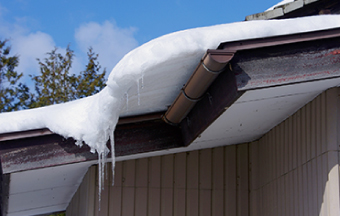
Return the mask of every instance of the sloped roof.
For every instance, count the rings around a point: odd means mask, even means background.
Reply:
[[[324,14],[340,14],[340,2],[336,0],[284,0],[265,11],[260,13],[253,14],[246,17],[246,21],[255,20],[283,19],[300,17]]]
[[[247,39],[289,34],[333,28],[340,26],[340,16],[319,16],[317,17],[299,18],[295,20],[282,20],[241,22],[187,30],[170,34],[151,41],[130,52],[114,67],[109,77],[106,88],[97,95],[63,104],[16,112],[0,114],[0,121],[4,123],[0,125],[0,133],[4,133],[44,128],[48,128],[55,133],[59,134],[66,138],[72,137],[79,142],[83,141],[89,145],[91,149],[100,152],[104,152],[106,143],[116,124],[119,116],[137,115],[154,112],[163,111],[170,105],[188,78],[207,49],[215,49],[220,43]]]
[[[164,111],[172,102],[200,60],[207,48],[218,48],[220,43],[277,35],[282,35],[340,27],[340,16],[321,16],[293,20],[244,22],[210,27],[185,31],[164,36],[138,48],[126,56],[111,73],[106,90],[96,96],[62,105],[57,105],[39,109],[4,114],[0,115],[0,122],[7,122],[6,126],[0,125],[0,133],[38,129],[47,127],[51,130],[64,136],[86,141],[85,134],[105,130],[112,130],[110,118],[118,117],[113,114],[115,108],[120,108],[118,101],[128,95],[128,105],[122,108],[121,116],[143,114],[158,111]],[[255,140],[261,136],[313,98],[326,89],[340,84],[339,68],[331,73],[317,74],[312,77],[299,77],[299,74],[283,74],[283,76],[272,76],[266,72],[264,82],[277,79],[266,86],[244,88],[241,84],[237,87],[244,94],[239,98],[212,124],[188,147],[177,148],[127,155],[116,158],[121,160],[165,154],[230,144],[235,144]],[[73,180],[64,185],[50,185],[45,188],[34,188],[28,187],[24,190],[15,190],[24,183],[19,173],[11,174],[13,178],[9,192],[10,197],[8,204],[10,215],[22,215],[44,213],[52,210],[36,204],[43,203],[41,199],[48,200],[48,204],[55,207],[53,211],[65,209],[74,192],[79,184],[79,178]],[[296,56],[284,51],[285,46],[280,47],[284,50],[277,52],[279,47],[275,46],[265,52],[259,49],[239,53],[230,64],[231,71],[238,71],[240,84],[245,74],[261,74],[261,67],[256,67],[264,59],[275,60],[274,55],[255,58],[258,54],[276,52],[276,63],[270,68],[282,67],[284,61],[288,65]],[[332,59],[333,63],[337,66],[339,62],[338,48],[328,47],[319,52],[323,60]],[[77,170],[80,177],[93,161],[84,165],[71,164],[66,176]],[[43,173],[53,172],[53,168],[46,168],[41,170],[21,172],[29,177],[39,178],[38,172]],[[53,198],[53,193],[47,193],[52,187],[61,191],[66,190],[63,194],[58,194],[58,199]],[[214,97],[207,96],[208,103],[214,103]],[[278,83],[282,77],[290,82]],[[325,67],[320,67],[320,72],[326,72]],[[309,57],[313,58],[319,53],[315,52]],[[107,138],[104,133],[98,135]],[[107,143],[105,139],[98,141]],[[76,153],[74,157],[83,155]],[[19,206],[26,206],[25,208],[19,209]],[[308,51],[303,56],[308,56]],[[93,141],[93,136],[88,139]],[[59,175],[59,181],[63,181]]]

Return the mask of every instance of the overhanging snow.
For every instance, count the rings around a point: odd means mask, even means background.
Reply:
[[[328,15],[303,18],[283,20],[259,21],[241,22],[193,29],[172,33],[153,40],[137,48],[126,55],[113,69],[108,79],[106,88],[98,94],[90,97],[67,103],[40,108],[9,113],[0,114],[0,133],[28,130],[48,127],[52,131],[65,137],[72,137],[79,141],[84,141],[94,150],[101,154],[107,151],[106,144],[115,127],[119,116],[133,114],[141,114],[153,110],[164,110],[167,105],[171,103],[176,96],[182,84],[184,84],[207,49],[214,49],[222,42],[279,35],[289,34],[340,27],[340,15]],[[147,94],[153,91],[159,91],[159,98],[166,98],[159,103]],[[129,107],[124,109],[127,94],[130,98]],[[140,97],[141,107],[136,104],[136,97]]]

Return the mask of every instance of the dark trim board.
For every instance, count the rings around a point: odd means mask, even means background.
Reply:
[[[97,154],[90,153],[90,148],[86,145],[79,147],[75,145],[75,140],[71,139],[65,139],[61,136],[56,134],[37,136],[33,137],[10,140],[0,142],[0,157],[4,174],[27,170],[35,169],[94,160],[98,159]],[[181,132],[179,128],[169,125],[160,120],[154,120],[143,122],[118,125],[115,131],[115,156],[122,156],[153,151],[169,149],[183,146]]]
[[[334,38],[321,39],[310,41],[265,47],[247,50],[242,50],[235,53],[234,57],[230,62],[231,67],[236,76],[238,90],[246,90],[262,88],[266,88],[274,86],[285,85],[323,79],[335,78],[340,76],[340,35]]]
[[[133,124],[119,125],[115,131],[115,156],[123,156],[141,153],[143,153],[180,147],[184,147],[180,128],[167,124],[159,119],[160,120],[144,122]]]
[[[8,206],[9,194],[10,175],[11,174],[3,174],[1,167],[0,168],[0,173],[1,171],[0,180],[1,184],[0,185],[0,216],[5,216],[7,211]],[[0,163],[1,165],[1,160]]]

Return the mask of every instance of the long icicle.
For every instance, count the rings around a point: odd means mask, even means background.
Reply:
[[[103,172],[101,164],[103,163],[102,161],[102,157],[103,153],[101,152],[100,154],[98,151],[98,183],[99,187],[98,188],[99,204],[99,208],[98,208],[100,212],[101,204],[101,198],[102,182],[102,170]]]
[[[111,155],[112,171],[112,187],[114,184],[114,175],[115,171],[114,173],[115,163],[115,155],[114,140],[114,132],[111,132],[110,135],[110,139],[111,151]]]
[[[144,89],[144,70],[141,75],[141,89]]]
[[[141,80],[138,80],[137,85],[137,92],[138,102],[138,106],[140,106],[140,85],[139,81]]]
[[[129,96],[127,91],[125,94],[126,98],[126,102],[125,100],[126,106],[126,111],[130,110],[129,109]]]

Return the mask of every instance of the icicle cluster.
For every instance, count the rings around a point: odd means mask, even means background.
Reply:
[[[129,100],[128,95],[128,91],[118,97],[121,97],[120,101],[119,106],[112,110],[111,118],[115,119],[108,128],[103,134],[104,136],[103,142],[99,143],[95,145],[88,145],[91,147],[91,151],[96,151],[98,154],[98,170],[99,194],[99,204],[101,199],[101,192],[104,188],[103,181],[104,183],[105,169],[105,164],[107,160],[107,156],[109,152],[109,150],[106,146],[105,140],[109,140],[107,139],[107,135],[110,141],[111,152],[112,172],[112,186],[114,183],[114,176],[115,158],[114,135],[114,130],[118,121],[119,113],[122,107],[126,106],[126,109],[128,109],[128,102]],[[136,80],[137,86],[138,105],[140,105],[140,90],[144,88],[144,73],[142,73],[141,77]],[[83,143],[78,140],[77,143]],[[118,94],[115,94],[116,99]],[[112,109],[112,107],[109,108]]]

